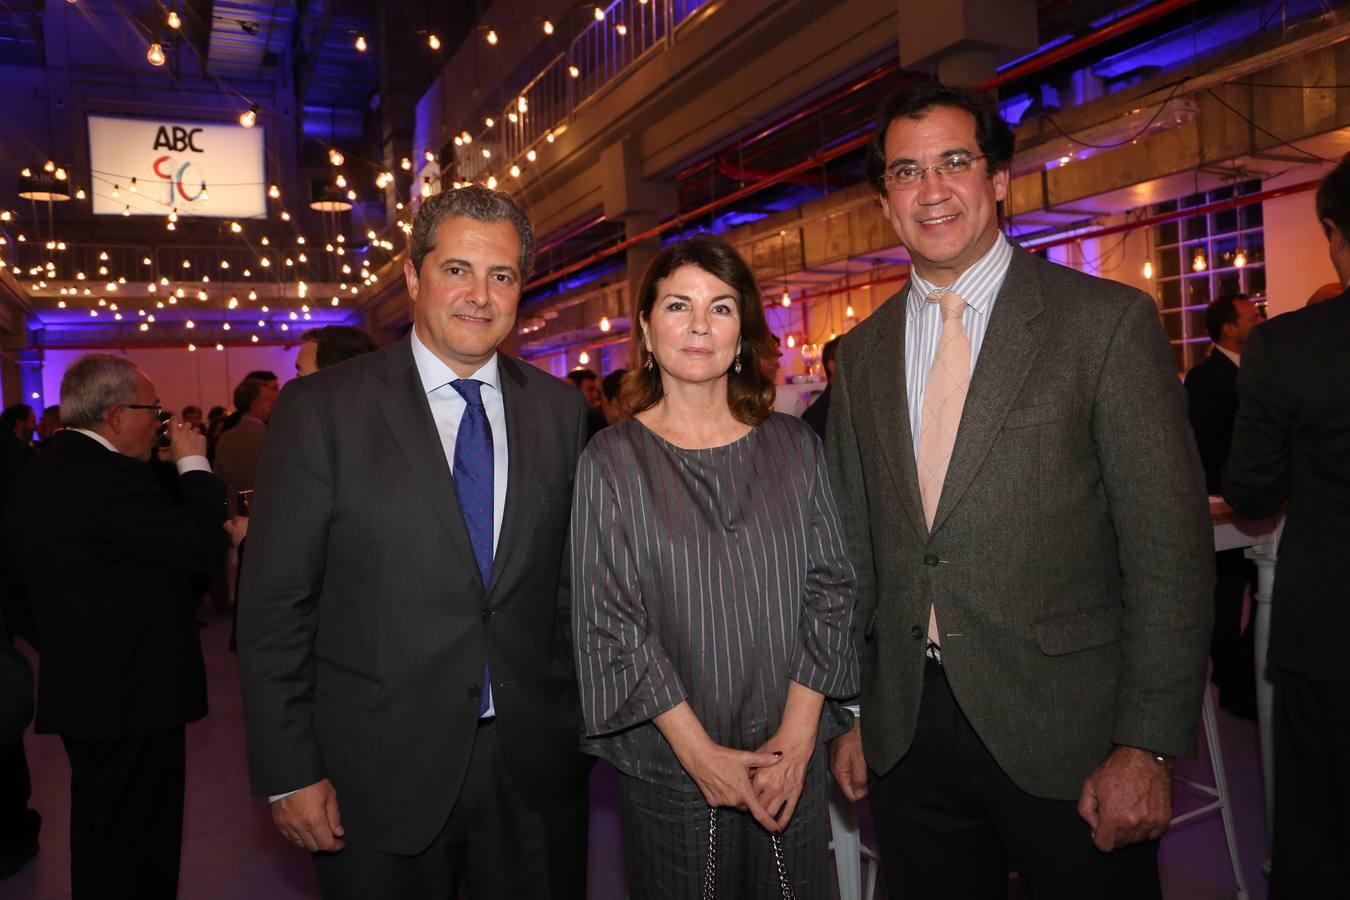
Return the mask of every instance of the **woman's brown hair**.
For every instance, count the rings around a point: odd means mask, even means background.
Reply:
[[[739,421],[752,426],[764,421],[772,413],[775,397],[774,379],[780,353],[777,340],[768,327],[757,282],[750,268],[734,248],[717,236],[701,234],[673,244],[661,251],[644,273],[636,305],[632,335],[634,368],[623,380],[622,403],[632,413],[641,412],[654,406],[663,396],[660,368],[654,363],[648,368],[648,354],[643,338],[643,329],[656,303],[659,283],[683,265],[693,265],[729,285],[736,293],[740,325],[739,374],[734,367],[728,372],[727,399],[731,413]]]

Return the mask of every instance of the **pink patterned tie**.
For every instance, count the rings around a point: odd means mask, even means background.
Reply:
[[[942,323],[938,346],[929,372],[922,410],[917,468],[925,521],[931,531],[945,480],[969,387],[971,351],[962,316],[967,304],[960,296],[949,290],[937,289],[926,300],[940,304]],[[931,607],[927,635],[932,642],[940,644],[934,611]]]

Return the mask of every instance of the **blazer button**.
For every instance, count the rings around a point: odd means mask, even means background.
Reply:
[[[935,567],[939,565],[941,560],[936,554],[927,554],[923,561],[926,566],[931,567]]]
[[[492,617],[494,613],[494,610],[490,608],[486,608],[481,611],[481,618],[483,622],[488,622]]]
[[[925,631],[921,626],[916,624],[912,627],[911,631],[912,637],[916,640],[922,640],[925,636]]]
[[[471,698],[477,699],[480,697],[482,688],[480,684],[471,684],[467,690],[467,695]]]

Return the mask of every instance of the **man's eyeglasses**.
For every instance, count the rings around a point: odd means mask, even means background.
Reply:
[[[975,161],[988,158],[986,155],[974,155],[959,153],[948,157],[939,163],[923,167],[908,165],[898,166],[883,174],[881,179],[884,185],[892,191],[908,189],[917,185],[925,174],[930,171],[945,178],[954,178],[965,174],[971,169]]]
[[[164,411],[162,406],[157,404],[122,404],[124,408],[131,409],[141,409],[153,411],[154,415],[157,419],[162,417]]]

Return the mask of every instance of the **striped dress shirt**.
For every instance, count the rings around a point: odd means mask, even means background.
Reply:
[[[719,448],[691,450],[675,447],[632,418],[597,433],[582,455],[576,480],[571,531],[574,639],[587,751],[611,760],[624,774],[683,790],[698,790],[651,719],[686,700],[713,741],[737,749],[756,749],[778,730],[791,680],[836,699],[858,691],[858,665],[851,636],[855,583],[816,435],[797,418],[776,413],[738,441]]]
[[[914,455],[918,458],[923,403],[929,372],[938,347],[942,321],[939,304],[925,301],[936,287],[915,272],[911,275],[907,300],[906,358],[906,381]],[[947,287],[967,302],[962,319],[970,345],[971,372],[973,372],[995,303],[1013,255],[1012,245],[1000,231],[992,248]]]

